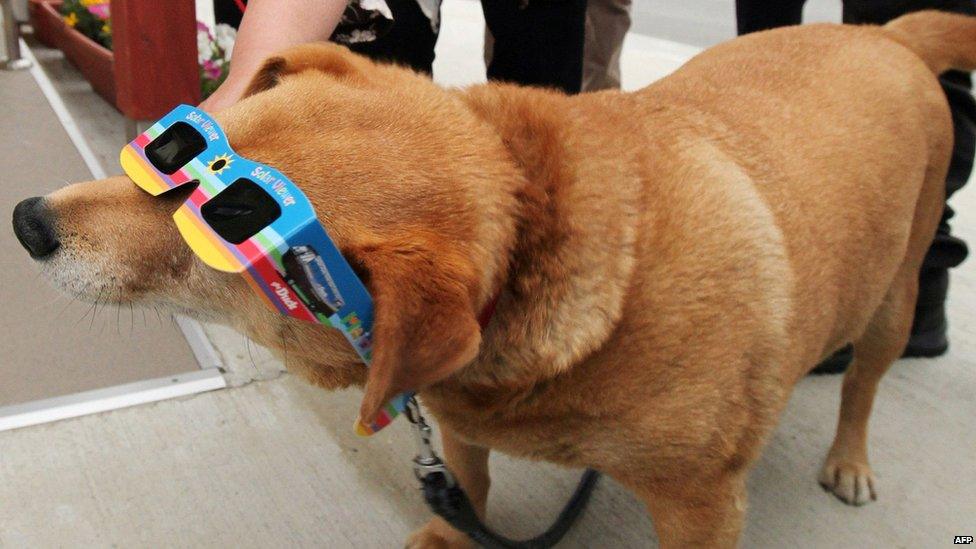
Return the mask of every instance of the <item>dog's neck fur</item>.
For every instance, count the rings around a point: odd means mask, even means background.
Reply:
[[[435,401],[454,402],[463,397],[480,407],[510,406],[512,402],[528,398],[539,384],[565,373],[608,340],[620,315],[632,268],[636,195],[630,204],[612,203],[599,191],[600,175],[619,179],[613,174],[580,173],[578,151],[587,149],[581,141],[587,138],[574,131],[582,127],[567,123],[567,109],[574,100],[552,92],[494,85],[460,91],[463,102],[500,138],[523,185],[513,191],[517,203],[511,248],[500,252],[508,255],[508,266],[493,319],[484,330],[481,351],[474,363],[422,394],[438,413],[441,408]],[[594,225],[613,229],[590,230]]]

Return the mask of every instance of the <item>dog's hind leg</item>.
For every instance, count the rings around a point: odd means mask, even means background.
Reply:
[[[487,500],[490,481],[488,462],[490,452],[488,448],[472,445],[461,440],[441,424],[441,433],[445,462],[468,496],[481,520],[485,520]],[[436,548],[455,549],[476,547],[475,543],[465,534],[455,529],[440,517],[434,517],[422,528],[412,534],[406,544],[407,549]]]
[[[862,505],[876,498],[873,475],[868,461],[867,442],[868,421],[879,382],[892,363],[901,356],[909,337],[917,293],[918,277],[917,270],[903,267],[861,338],[854,345],[854,359],[843,381],[841,406],[836,436],[820,474],[819,483],[849,505]]]
[[[909,339],[918,291],[919,270],[932,241],[944,207],[945,179],[951,147],[951,134],[938,129],[951,127],[945,103],[933,102],[930,120],[943,119],[943,124],[931,124],[931,159],[939,159],[928,166],[916,204],[909,240],[904,258],[881,304],[876,310],[865,331],[854,343],[854,359],[844,378],[837,432],[820,474],[819,483],[846,503],[859,506],[876,498],[873,475],[868,461],[867,442],[868,421],[879,382],[892,363],[901,356]]]

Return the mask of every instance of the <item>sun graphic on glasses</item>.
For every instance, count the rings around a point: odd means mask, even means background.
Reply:
[[[221,154],[214,158],[208,165],[208,169],[213,173],[218,175],[228,168],[233,160],[229,154]]]

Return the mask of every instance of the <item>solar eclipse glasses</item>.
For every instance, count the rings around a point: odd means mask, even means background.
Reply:
[[[301,189],[275,168],[236,155],[216,121],[199,108],[180,105],[123,148],[119,159],[125,172],[138,187],[154,196],[184,185],[196,184],[196,188],[172,216],[180,233],[197,257],[213,269],[241,275],[270,308],[293,318],[331,326],[342,332],[367,366],[372,354],[373,303],[368,291],[328,235]],[[361,434],[370,434],[382,428],[405,409],[409,395],[400,395],[388,404],[373,425],[356,427]]]

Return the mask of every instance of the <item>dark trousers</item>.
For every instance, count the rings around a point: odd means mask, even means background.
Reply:
[[[487,69],[488,79],[528,85],[557,88],[571,94],[580,92],[582,83],[585,17],[587,0],[482,0],[482,7],[488,28],[495,39],[490,63]]]
[[[438,37],[431,26],[430,21],[424,14],[415,0],[386,0],[394,19],[392,26],[374,41],[358,43],[349,45],[350,49],[376,60],[390,62],[410,68],[416,71],[431,74],[434,57],[434,49]]]
[[[946,183],[947,198],[964,185],[972,172],[976,147],[976,104],[971,93],[972,83],[970,74],[957,71],[949,71],[939,78],[948,100],[954,125],[955,145]],[[919,307],[939,305],[945,299],[947,283],[946,269],[959,265],[968,256],[968,248],[963,241],[951,235],[949,221],[954,213],[947,204],[936,237],[926,257],[920,280]],[[935,9],[972,15],[976,13],[976,0],[843,0],[843,18],[845,23],[864,24],[883,24],[906,13],[927,9]],[[742,34],[801,23],[804,0],[736,0],[738,32]]]
[[[482,6],[487,26],[494,38],[492,59],[487,68],[488,79],[528,85],[557,88],[569,93],[578,93],[581,88],[586,0],[483,0]],[[372,42],[352,45],[351,49],[377,59],[387,60],[410,67],[420,72],[431,73],[437,36],[414,0],[386,0],[394,16],[394,23],[390,30]]]

